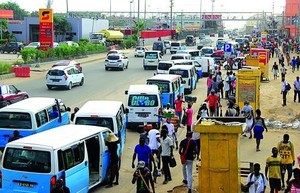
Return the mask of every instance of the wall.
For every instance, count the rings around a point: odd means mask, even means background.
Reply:
[[[109,27],[109,21],[107,20],[96,20],[84,18],[82,20],[81,26],[82,32],[81,37],[84,38],[89,38],[89,34],[92,32],[98,32],[104,29],[108,29]]]

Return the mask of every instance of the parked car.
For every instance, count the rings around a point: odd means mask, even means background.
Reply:
[[[76,66],[80,65],[80,63],[74,60],[61,60],[57,61],[54,65],[53,63],[52,68],[58,66]]]
[[[144,57],[145,53],[145,51],[149,50],[145,47],[143,46],[137,46],[135,50],[135,52],[134,56],[137,57]]]
[[[31,42],[31,43],[25,46],[24,48],[34,48],[39,49],[40,45],[40,42]]]
[[[73,41],[62,41],[64,42],[60,42],[59,45],[60,46],[61,45],[65,45],[79,47],[79,44]]]
[[[55,67],[50,69],[47,74],[46,77],[46,84],[48,88],[48,89],[52,89],[54,87],[63,87],[69,89],[67,90],[71,90],[73,86],[77,85],[82,86],[84,83],[84,75],[81,70],[80,72],[76,66],[57,66]]]
[[[129,62],[128,57],[123,54],[109,54],[105,60],[105,69],[106,71],[110,69],[119,69],[123,71],[126,67],[127,70]]]
[[[21,51],[24,47],[23,43],[21,42],[9,42],[4,45],[0,47],[0,51],[1,53],[5,53],[5,52],[9,53],[13,52],[11,53],[16,54]]]
[[[221,64],[224,60],[224,51],[222,50],[217,50],[210,56],[213,57],[215,60],[215,62]]]
[[[10,84],[1,84],[0,82],[0,108],[25,99],[28,98],[29,98],[29,96],[27,92],[23,92],[15,87],[14,85]]]

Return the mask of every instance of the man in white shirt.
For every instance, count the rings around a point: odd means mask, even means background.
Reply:
[[[158,130],[154,128],[152,129],[148,132],[149,145],[148,143],[149,148],[150,147],[153,157],[155,153],[157,161],[158,162],[157,165],[158,169],[160,169],[161,163],[159,147],[160,147],[160,134]]]
[[[299,76],[297,76],[296,79],[293,84],[294,86],[294,102],[296,102],[297,94],[298,96],[298,103],[300,103],[300,85]]]
[[[260,193],[265,192],[266,187],[268,184],[268,182],[264,174],[260,173],[260,164],[256,163],[254,165],[254,173],[250,173],[247,178],[246,183],[249,188],[249,193]]]
[[[167,134],[171,139],[173,142],[174,143],[176,139],[175,129],[173,124],[170,122],[172,120],[169,118],[167,118],[166,121],[167,122],[162,125],[167,127],[168,134]]]

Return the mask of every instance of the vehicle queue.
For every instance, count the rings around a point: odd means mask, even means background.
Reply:
[[[26,189],[30,190],[32,187],[36,186],[36,182],[32,182],[25,181],[21,179],[12,179],[12,181],[3,185],[3,189],[5,189],[5,185],[9,186],[13,185],[9,183],[16,183],[16,191],[20,189],[24,190]],[[195,86],[190,87],[190,91],[189,92],[182,92],[181,87],[182,89],[182,84],[187,83],[190,85],[196,85],[195,82],[196,82],[196,78],[192,78],[185,81],[180,80],[180,82],[178,82],[178,89],[173,90],[175,91],[170,91],[171,93],[169,96],[169,101],[172,101],[172,96],[174,100],[179,88],[179,90],[180,94],[184,95],[186,93],[186,94],[193,91],[192,90],[196,88]],[[22,175],[23,172],[30,173],[30,171],[29,167],[33,167],[34,166],[30,166],[31,162],[29,161],[35,161],[37,164],[39,161],[34,160],[34,157],[32,157],[28,156],[26,161],[18,160],[16,156],[16,159],[14,160],[18,163],[15,163],[18,169],[17,164],[18,166],[23,168],[19,171]],[[65,182],[68,187],[72,188],[73,186],[68,178],[68,169],[72,168],[73,167],[67,168],[69,167],[64,167],[62,175],[55,175],[55,178],[50,177],[49,182],[51,182],[52,183],[62,177],[64,177]],[[78,161],[76,153],[75,149],[72,149],[68,156],[66,153],[65,161],[70,161],[71,158],[74,159],[73,164],[76,162],[80,161],[81,163],[83,160],[81,157]],[[188,77],[192,77],[191,73],[195,75],[192,76],[197,77],[197,74],[194,65],[188,66],[190,67],[183,65],[179,65],[180,67],[185,69],[185,68],[189,69],[188,76]],[[157,97],[157,104],[158,104],[156,108],[158,110],[162,108],[165,106],[161,101],[162,97],[160,92],[158,88],[158,92],[159,94]],[[23,154],[33,154],[33,147],[22,145],[22,142],[20,147],[29,152]],[[96,181],[100,183],[101,182],[107,178],[106,175],[103,175],[104,170],[106,170],[104,166],[102,172],[100,172],[100,167],[98,173],[101,174],[102,178]],[[134,103],[138,105],[136,106],[140,106],[146,104],[148,103],[146,101],[140,100],[137,99]],[[116,131],[108,126],[106,126],[118,136],[121,137],[121,135],[119,131],[115,132]],[[178,73],[178,66],[172,74],[178,74],[182,76],[187,73]],[[94,125],[103,126],[103,125],[96,123],[88,123],[83,125]],[[127,123],[129,119],[128,120],[128,115],[125,120],[121,121],[122,125]],[[12,153],[11,151],[5,150],[4,151],[4,158],[6,157],[6,153]],[[98,116],[96,115],[91,112],[90,117],[90,118],[94,118]],[[9,165],[10,163],[10,166],[4,166],[9,168],[10,169],[9,167],[12,167],[13,163],[11,160],[7,160],[12,162],[7,164]],[[90,183],[93,184],[84,189],[88,191],[88,189],[92,188],[94,183]],[[48,167],[47,171],[48,170],[52,167],[50,166],[41,166],[45,168]],[[46,115],[45,114],[46,118],[50,119],[50,114]],[[147,123],[147,119],[141,123],[143,124]],[[22,155],[21,154],[21,150],[18,154],[18,156],[24,156]],[[128,114],[129,114],[130,110],[128,113],[128,109],[124,111]],[[23,128],[18,127],[17,128],[13,128],[18,130]],[[39,172],[42,170],[37,170],[39,174],[40,173],[45,173],[43,172]],[[142,117],[146,118],[149,116],[144,115]],[[28,167],[28,170],[25,169],[25,171],[23,167]],[[14,143],[18,144],[18,139]],[[57,133],[53,132],[53,136]],[[108,165],[108,161],[106,161],[106,165]],[[67,73],[62,75],[67,76]],[[156,116],[156,118],[159,123],[159,120]],[[156,111],[156,113],[159,113],[159,111]],[[124,133],[126,134],[126,132],[121,131]],[[21,174],[19,177],[22,178]],[[149,104],[152,103],[153,102],[149,102]],[[24,141],[25,139],[27,137],[24,137]],[[100,158],[102,159],[100,160],[106,160],[104,159]],[[68,88],[67,86],[66,84],[66,88]],[[25,148],[29,148],[29,150],[27,149]],[[29,159],[33,158],[33,160]],[[156,104],[156,102],[153,103]],[[117,123],[120,124],[120,123],[121,122]],[[42,133],[41,136],[43,136]],[[172,68],[171,71],[172,73]],[[76,123],[76,118],[75,121]],[[97,119],[93,120],[94,121]],[[104,136],[103,139],[104,141]],[[125,144],[125,139],[124,142]]]

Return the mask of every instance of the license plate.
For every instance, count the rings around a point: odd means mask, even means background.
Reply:
[[[54,82],[59,82],[61,80],[57,79],[50,79]]]
[[[149,114],[138,114],[138,117],[143,117],[144,118],[149,116]]]
[[[18,185],[22,187],[34,188],[33,187],[35,186],[33,184],[25,182],[19,182]]]

